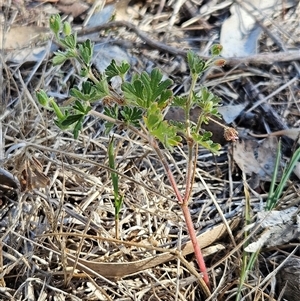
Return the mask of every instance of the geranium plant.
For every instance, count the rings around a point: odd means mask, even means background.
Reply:
[[[196,258],[205,283],[209,288],[209,279],[202,254],[195,233],[188,205],[190,201],[195,172],[197,156],[199,146],[204,147],[214,153],[218,152],[220,145],[213,142],[211,133],[203,129],[202,125],[212,121],[212,117],[220,117],[217,109],[220,99],[205,87],[201,88],[199,92],[195,94],[195,86],[200,76],[214,65],[224,65],[224,60],[218,57],[222,49],[221,45],[214,45],[211,50],[211,60],[205,61],[191,51],[187,54],[187,61],[190,69],[191,83],[188,95],[180,96],[174,96],[171,88],[172,80],[163,78],[163,74],[156,68],[152,70],[150,74],[146,72],[131,75],[131,80],[127,80],[130,66],[127,62],[123,62],[119,65],[113,60],[103,73],[97,78],[92,71],[93,44],[89,39],[82,43],[77,42],[76,33],[72,32],[70,24],[62,21],[58,14],[50,18],[50,26],[61,49],[54,54],[53,65],[62,65],[68,60],[76,60],[80,67],[79,75],[82,79],[82,84],[77,87],[73,87],[70,92],[72,102],[66,107],[59,106],[55,99],[47,96],[46,92],[42,90],[37,91],[37,99],[44,107],[54,111],[56,117],[55,122],[57,126],[63,130],[71,129],[75,139],[79,137],[83,122],[87,115],[91,115],[102,120],[105,124],[107,133],[112,133],[120,126],[127,128],[135,133],[152,147],[164,168],[166,174],[183,213],[189,235],[193,244]],[[171,149],[185,142],[187,143],[187,165],[185,193],[180,192],[162,148]],[[118,192],[118,175],[112,171],[111,175],[114,193],[116,221],[118,221],[123,199]],[[179,122],[165,120],[164,111],[171,106],[182,108],[184,112],[184,122]],[[200,107],[201,111],[197,123],[190,122],[190,110],[196,106]],[[119,77],[121,81],[121,92],[115,91],[110,84],[112,78]],[[92,102],[104,102],[104,112],[100,113],[92,109]],[[109,159],[110,171],[115,169],[111,140],[109,148]],[[226,134],[229,139],[236,140],[236,135],[235,129],[225,128]]]

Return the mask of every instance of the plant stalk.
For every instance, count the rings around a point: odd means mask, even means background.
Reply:
[[[182,197],[175,180],[172,172],[170,169],[165,157],[162,153],[156,141],[157,140],[152,139],[141,131],[139,131],[135,128],[130,126],[128,127],[132,130],[142,138],[149,142],[152,147],[158,156],[164,168],[167,175],[169,181],[173,189],[177,199],[182,209],[189,235],[193,245],[197,262],[200,270],[203,274],[203,279],[207,286],[210,287],[209,279],[207,270],[201,250],[196,235],[192,220],[188,206],[188,202],[190,194],[191,180],[191,176],[189,176],[189,181],[186,182],[189,188],[186,192],[184,200]],[[118,124],[123,124],[123,122],[115,119],[93,110],[88,113],[90,114],[111,122]]]
[[[203,275],[203,279],[208,288],[210,288],[210,284],[207,270],[201,249],[197,239],[191,216],[190,211],[188,207],[188,202],[183,199],[178,188],[172,172],[169,167],[168,163],[167,163],[165,158],[155,140],[151,144],[154,149],[163,165],[167,175],[170,183],[174,191],[178,201],[181,207],[187,227],[189,235],[193,245],[195,255],[199,268]],[[189,193],[187,191],[186,196],[189,196]]]
[[[210,287],[209,279],[207,270],[203,256],[200,246],[198,242],[193,224],[189,208],[187,203],[183,203],[182,205],[181,203],[181,208],[184,215],[185,220],[188,230],[189,235],[192,242],[195,254],[195,255],[199,268],[203,275],[203,279],[207,286]]]

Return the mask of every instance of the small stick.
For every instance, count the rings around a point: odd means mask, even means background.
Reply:
[[[268,134],[255,134],[251,132],[249,132],[250,135],[254,137],[261,138],[266,138],[270,136],[286,136],[295,141],[298,143],[300,142],[299,140],[300,136],[300,129],[296,128],[294,129],[289,129],[272,132]]]

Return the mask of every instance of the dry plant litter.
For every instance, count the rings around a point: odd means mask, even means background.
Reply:
[[[1,276],[0,299],[8,300],[234,300],[240,275],[243,238],[243,224],[230,223],[232,234],[224,227],[224,220],[242,220],[245,200],[240,171],[233,165],[225,144],[218,157],[199,149],[197,168],[197,179],[193,187],[191,213],[202,248],[216,244],[216,249],[207,253],[206,260],[213,285],[211,297],[205,297],[200,289],[193,258],[179,206],[172,199],[171,188],[149,146],[123,131],[116,134],[119,142],[116,161],[120,178],[120,188],[124,193],[124,202],[120,218],[122,242],[115,240],[113,196],[107,155],[108,141],[103,124],[92,118],[86,119],[79,140],[74,140],[70,132],[61,133],[53,124],[52,115],[38,107],[33,91],[43,87],[49,87],[49,93],[63,102],[68,101],[70,85],[76,80],[73,76],[76,65],[69,64],[60,69],[48,63],[55,47],[42,33],[42,38],[20,48],[15,45],[8,49],[4,47],[1,53],[2,73],[0,194],[1,198]],[[166,1],[136,2],[120,7],[121,14],[114,23],[102,24],[87,29],[79,27],[96,6],[85,2],[86,11],[71,19],[78,28],[78,38],[97,32],[93,38],[96,43],[115,44],[113,55],[127,55],[138,71],[150,70],[156,65],[174,80],[174,91],[185,91],[188,77],[186,64],[183,56],[191,47],[207,58],[210,45],[218,40],[218,33],[232,3],[228,0],[228,6],[223,6],[221,1],[201,3],[197,1]],[[202,84],[206,84],[228,105],[246,103],[246,108],[234,121],[242,134],[245,129],[260,134],[299,128],[299,62],[299,51],[291,51],[299,46],[299,4],[295,3],[274,17],[259,41],[259,54],[243,58],[228,58],[226,68],[216,70],[202,79]],[[284,283],[289,275],[300,275],[296,265],[299,261],[299,240],[295,239],[284,244],[263,249],[255,269],[251,271],[243,290],[244,300],[295,300],[299,295],[299,281]],[[11,26],[36,26],[44,30],[50,16],[59,9],[64,13],[61,7],[49,2],[35,6],[31,3],[3,3],[2,37],[8,34]],[[299,186],[297,178],[292,179],[279,203],[281,209],[299,204]],[[267,196],[268,183],[261,179],[260,189],[251,190],[251,206],[253,219],[262,208]],[[179,183],[183,176],[185,161],[184,151],[179,147],[171,167]],[[293,142],[284,138],[284,155],[290,158]],[[222,213],[222,217],[211,199],[216,198]],[[208,14],[200,13],[205,5],[209,7]],[[277,268],[281,262],[283,266],[276,278]],[[253,239],[259,229],[250,233]],[[100,104],[93,109],[102,111]],[[176,248],[183,253],[172,253]],[[195,18],[194,10],[201,18]]]

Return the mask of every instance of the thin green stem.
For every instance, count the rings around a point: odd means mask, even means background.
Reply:
[[[186,136],[188,149],[187,168],[185,194],[183,203],[187,204],[190,198],[193,180],[193,174],[194,174],[193,170],[194,166],[193,161],[193,148],[195,144],[191,136],[190,123],[190,114],[191,106],[192,102],[193,92],[195,89],[197,78],[197,77],[192,75],[192,80],[190,90],[187,101],[185,110],[186,124]]]
[[[276,156],[274,172],[273,171],[272,180],[270,186],[269,192],[266,204],[266,210],[268,211],[272,209],[276,204],[277,200],[275,200],[275,204],[273,204],[274,198],[273,200],[273,195],[275,190],[277,175],[278,177],[278,172],[280,167],[281,153],[281,138],[278,143],[277,152]]]
[[[189,139],[190,137],[190,113],[192,101],[193,96],[193,92],[195,89],[197,78],[196,76],[192,75],[192,79],[191,86],[189,92],[189,93],[186,104],[185,110],[185,114],[186,132],[186,138]]]
[[[245,251],[243,251],[241,273],[239,281],[238,289],[236,297],[236,301],[239,301],[242,293],[242,289],[248,274],[249,268],[248,270],[249,264],[248,260],[249,258],[249,253]],[[250,208],[250,197],[249,192],[246,185],[246,180],[247,179],[243,178],[244,184],[244,191],[246,203],[245,206],[245,225],[249,225],[251,223]],[[244,238],[246,242],[244,243],[243,248],[245,249],[248,245],[249,244],[248,239],[247,241],[249,235],[248,231],[245,231]],[[252,254],[251,257],[252,259]]]
[[[290,161],[288,166],[285,171],[280,182],[277,187],[275,191],[268,199],[268,204],[267,209],[271,210],[276,206],[277,202],[281,195],[286,184],[289,179],[292,172],[294,168],[298,162],[300,158],[300,148],[298,148],[293,155]]]

